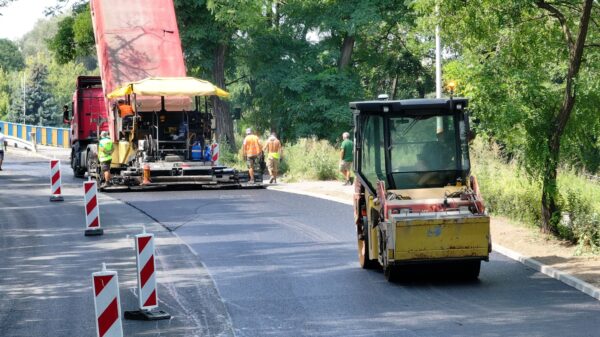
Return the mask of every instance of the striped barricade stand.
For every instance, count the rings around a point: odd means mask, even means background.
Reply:
[[[61,180],[60,161],[55,159],[50,161],[51,181],[51,193],[50,200],[51,202],[62,201],[64,200],[61,194]]]
[[[156,282],[156,274],[154,260],[154,235],[146,232],[145,227],[142,234],[139,234],[134,237],[135,242],[138,291],[138,298],[139,310],[135,311],[125,311],[125,319],[148,320],[154,320],[169,319],[171,316],[167,313],[158,309],[158,302]]]
[[[90,236],[103,235],[103,230],[100,225],[99,206],[97,196],[97,185],[96,181],[86,181],[83,185],[84,189],[84,193],[85,213],[86,223],[85,236]]]
[[[213,143],[211,146],[211,151],[212,157],[211,159],[213,163],[213,166],[218,166],[219,154],[219,147],[218,143]]]
[[[119,291],[118,276],[116,271],[107,271],[104,262],[102,271],[93,273],[92,276],[93,282],[95,313],[97,332],[97,337],[123,337],[122,323],[120,319],[121,315]]]

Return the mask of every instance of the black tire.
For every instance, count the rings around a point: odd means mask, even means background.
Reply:
[[[90,152],[88,152],[87,159],[87,169],[89,177],[98,181],[99,182],[101,182],[100,168],[97,156],[94,155]]]
[[[369,234],[365,227],[367,227],[366,221],[368,221],[365,216],[363,219],[363,234],[361,235],[357,233],[357,243],[359,263],[362,269],[376,269],[379,265],[376,260],[371,260],[368,247],[369,247]]]
[[[84,177],[86,170],[85,168],[81,168],[75,161],[75,152],[76,151],[72,150],[71,155],[71,166],[73,171],[74,177],[80,178],[84,178]]]

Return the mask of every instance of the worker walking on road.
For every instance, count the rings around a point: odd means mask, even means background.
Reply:
[[[4,134],[2,133],[2,129],[0,126],[0,172],[2,169],[2,165],[4,158],[4,154],[6,150],[7,146],[7,143]]]
[[[247,166],[249,170],[249,176],[250,178],[249,183],[253,184],[255,182],[254,173],[254,167],[257,159],[262,152],[260,142],[257,136],[253,134],[251,128],[246,128],[246,136],[243,142],[243,147],[242,145],[243,152],[243,156],[247,163]]]
[[[101,187],[105,187],[109,185],[111,177],[110,174],[110,167],[112,159],[112,154],[114,149],[113,142],[109,137],[108,131],[101,131],[101,138],[99,144],[98,154],[98,158],[100,163],[102,173],[104,177],[104,182]]]
[[[267,166],[269,173],[271,177],[269,183],[277,183],[277,179],[279,163],[281,159],[282,153],[282,146],[279,140],[278,140],[275,132],[271,132],[271,134],[266,143],[262,151],[267,153]]]
[[[353,142],[349,138],[349,132],[344,132],[342,136],[343,140],[341,145],[340,158],[340,166],[339,164],[340,172],[345,176],[345,181],[344,185],[351,185],[350,174],[350,170],[352,166],[353,158]]]

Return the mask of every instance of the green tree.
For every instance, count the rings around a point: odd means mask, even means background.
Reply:
[[[24,60],[22,55],[17,45],[13,42],[7,39],[0,39],[0,67],[8,71],[17,70],[21,70],[24,66]]]
[[[84,60],[91,56],[95,56],[95,44],[89,4],[82,4],[73,7],[72,15],[64,16],[58,23],[57,33],[47,40],[48,48],[53,52],[56,59],[60,64],[65,64],[71,61],[80,60]]]
[[[37,125],[41,125],[56,126],[60,125],[60,111],[57,106],[51,93],[51,89],[48,80],[48,69],[46,65],[32,60],[31,64],[29,64],[26,73],[25,87],[14,86],[12,94],[11,110],[8,115],[9,121],[20,122]],[[25,98],[25,111],[23,114],[23,97]],[[23,89],[25,92],[23,96]]]
[[[0,120],[5,120],[6,117],[9,111],[10,103],[10,93],[11,91],[9,74],[0,67]]]
[[[234,26],[215,21],[215,16],[209,10],[205,1],[191,0],[175,0],[175,6],[180,32],[180,36],[184,50],[187,67],[190,75],[209,79],[216,85],[227,91],[226,74],[228,70],[231,50],[233,42],[233,36],[236,30]],[[211,101],[216,121],[216,128],[217,138],[221,141],[226,141],[232,149],[236,149],[233,131],[233,124],[228,103],[217,97],[212,97]]]
[[[430,13],[431,23],[440,22],[450,49],[458,55],[455,61],[446,67],[446,75],[458,78],[463,85],[462,93],[473,98],[472,108],[482,122],[482,127],[488,134],[506,145],[508,150],[517,154],[532,178],[542,182],[542,231],[555,233],[559,217],[557,179],[557,169],[571,154],[563,152],[561,144],[570,144],[577,139],[583,139],[577,124],[593,119],[583,114],[598,110],[589,103],[597,102],[599,93],[590,91],[583,83],[598,88],[598,82],[589,76],[598,69],[592,60],[597,60],[597,51],[586,47],[586,40],[589,35],[593,44],[598,41],[598,25],[594,23],[590,29],[590,16],[600,14],[599,10],[592,0],[551,2],[547,1],[506,1],[492,0],[474,3],[451,0],[438,3],[440,14],[438,18],[432,17],[435,1],[427,0],[417,2],[419,10]],[[589,141],[585,141],[583,147],[594,147]],[[580,94],[591,100],[587,101],[577,98]]]

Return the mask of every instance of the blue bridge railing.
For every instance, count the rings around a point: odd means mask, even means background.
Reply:
[[[31,133],[35,133],[36,144],[50,146],[68,148],[70,147],[69,129],[65,128],[60,128],[28,125],[24,124],[0,121],[0,127],[2,128],[2,132],[6,135],[14,137],[28,141],[32,141]]]

